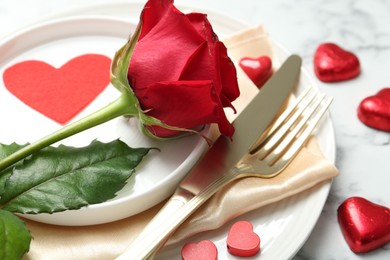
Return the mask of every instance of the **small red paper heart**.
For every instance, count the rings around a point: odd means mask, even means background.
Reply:
[[[108,57],[102,55],[92,54],[86,54],[70,60],[58,69],[42,61],[30,60],[18,63],[6,69],[3,75],[4,83],[7,89],[15,96],[27,105],[44,115],[52,119],[61,124],[65,124],[80,112],[102,92],[110,82],[109,74],[111,61]]]
[[[253,232],[253,226],[250,222],[244,221],[239,221],[233,224],[228,234],[227,243],[227,248],[229,253],[233,255],[245,257],[246,256],[254,256],[259,252],[260,248],[260,239],[258,235]]]
[[[345,50],[333,43],[322,43],[317,49],[314,56],[314,70],[316,75],[321,81],[326,82],[333,82],[342,81],[354,78],[360,74],[360,63],[356,55],[351,52]]]
[[[216,247],[214,243],[211,241],[207,240],[203,240],[196,244],[197,243],[188,243],[184,245],[181,252],[182,258],[184,260],[216,260],[218,256],[218,252]]]
[[[380,205],[371,202],[361,197],[351,197],[344,201],[338,208],[338,221],[345,239],[352,251],[356,253],[368,252],[383,246],[389,242],[390,242],[390,209]]]
[[[357,113],[358,117],[362,122],[368,126],[379,130],[386,131],[390,132],[390,88],[384,88],[375,95],[366,98],[362,100],[358,107]]]
[[[240,66],[247,75],[253,82],[257,87],[261,88],[264,84],[270,77],[272,74],[272,60],[267,56],[260,56],[262,57],[255,58],[245,57],[240,60],[239,63]]]

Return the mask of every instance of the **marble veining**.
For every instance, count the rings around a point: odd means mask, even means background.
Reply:
[[[319,219],[312,233],[294,259],[305,260],[362,259],[366,260],[381,259],[390,259],[390,244],[371,253],[356,255],[348,247],[340,231],[337,221],[337,207],[347,198],[353,196],[362,196],[374,202],[390,207],[389,175],[390,171],[390,133],[381,132],[367,127],[358,120],[356,114],[357,106],[363,98],[374,94],[381,89],[390,85],[390,1],[386,0],[369,1],[365,0],[240,0],[176,0],[177,3],[213,10],[224,13],[251,25],[264,24],[272,38],[292,52],[301,55],[304,60],[304,66],[314,78],[312,59],[316,48],[322,42],[334,42],[355,53],[361,61],[362,73],[358,78],[344,82],[328,84],[317,81],[320,90],[334,97],[331,111],[336,133],[337,152],[336,165],[340,171],[340,176],[335,179],[325,206]],[[109,2],[108,0],[58,0],[54,1],[44,0],[0,0],[0,38],[39,19],[43,15],[51,14],[67,8],[76,7],[81,4]]]

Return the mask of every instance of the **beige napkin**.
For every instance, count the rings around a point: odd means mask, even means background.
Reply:
[[[180,227],[167,244],[172,244],[202,231],[216,229],[236,216],[293,195],[316,185],[320,185],[338,175],[337,169],[321,155],[316,141],[312,139],[307,148],[303,149],[291,165],[281,174],[271,179],[264,179],[253,177],[242,179],[231,184],[216,194]],[[81,227],[67,227],[48,225],[26,220],[26,223],[34,238],[29,252],[24,259],[57,259],[84,259],[112,259],[119,255],[137,235],[164,203],[137,215],[120,221],[101,225]],[[237,63],[243,56],[257,57],[261,55],[268,55],[272,57],[276,68],[279,63],[274,54],[271,43],[264,29],[260,26],[235,35],[224,41],[228,48],[230,57]],[[242,110],[252,97],[258,90],[240,69],[237,65],[241,95],[235,104],[238,111]],[[235,117],[231,113],[230,118]]]

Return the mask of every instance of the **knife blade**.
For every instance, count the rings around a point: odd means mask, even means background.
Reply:
[[[205,201],[209,198],[212,194],[198,198],[200,193],[206,189],[221,177],[221,174],[227,172],[250,151],[255,146],[257,141],[274,119],[291,93],[293,88],[297,83],[299,79],[301,63],[301,58],[296,55],[290,55],[278,70],[267,82],[252,100],[237,117],[233,123],[235,130],[232,140],[224,136],[220,136],[204,156],[192,169],[179,185],[175,193],[135,240],[118,259],[152,259],[157,250],[162,247],[169,237],[182,222]]]
[[[290,95],[293,87],[297,84],[300,75],[301,59],[298,55],[291,55],[283,64],[275,74],[274,76],[269,79],[259,92],[237,117],[233,123],[235,130],[232,141],[224,136],[220,136],[202,159],[191,171],[181,183],[179,187],[187,192],[195,195],[207,185],[220,175],[220,172],[226,172],[236,164],[256,143],[257,139],[261,133],[263,133],[278,113],[289,95]]]

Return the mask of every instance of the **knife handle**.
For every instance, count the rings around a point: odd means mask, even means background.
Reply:
[[[187,198],[187,196],[179,195],[177,191],[158,213],[148,224],[137,237],[116,260],[128,260],[130,259],[135,260],[152,259],[155,254],[165,243],[171,235],[180,225],[185,219],[185,215],[181,218],[177,217],[178,215],[182,216],[187,204],[191,198]]]
[[[196,195],[183,189],[178,188],[172,197],[149,223],[140,234],[125,250],[116,260],[139,260],[152,259],[157,252],[165,243],[178,227],[198,208],[214,194],[218,190],[222,187],[236,178],[237,174],[230,170],[227,174],[223,175],[216,181]]]
[[[166,241],[171,233],[177,228],[173,227],[171,231],[166,235],[162,231],[161,227],[167,226],[168,222],[171,227],[175,223],[169,223],[169,217],[176,212],[185,205],[185,202],[178,199],[172,197],[164,206],[158,213],[148,224],[137,237],[116,260],[131,260],[152,259],[153,256]],[[165,235],[166,239],[163,239]]]

